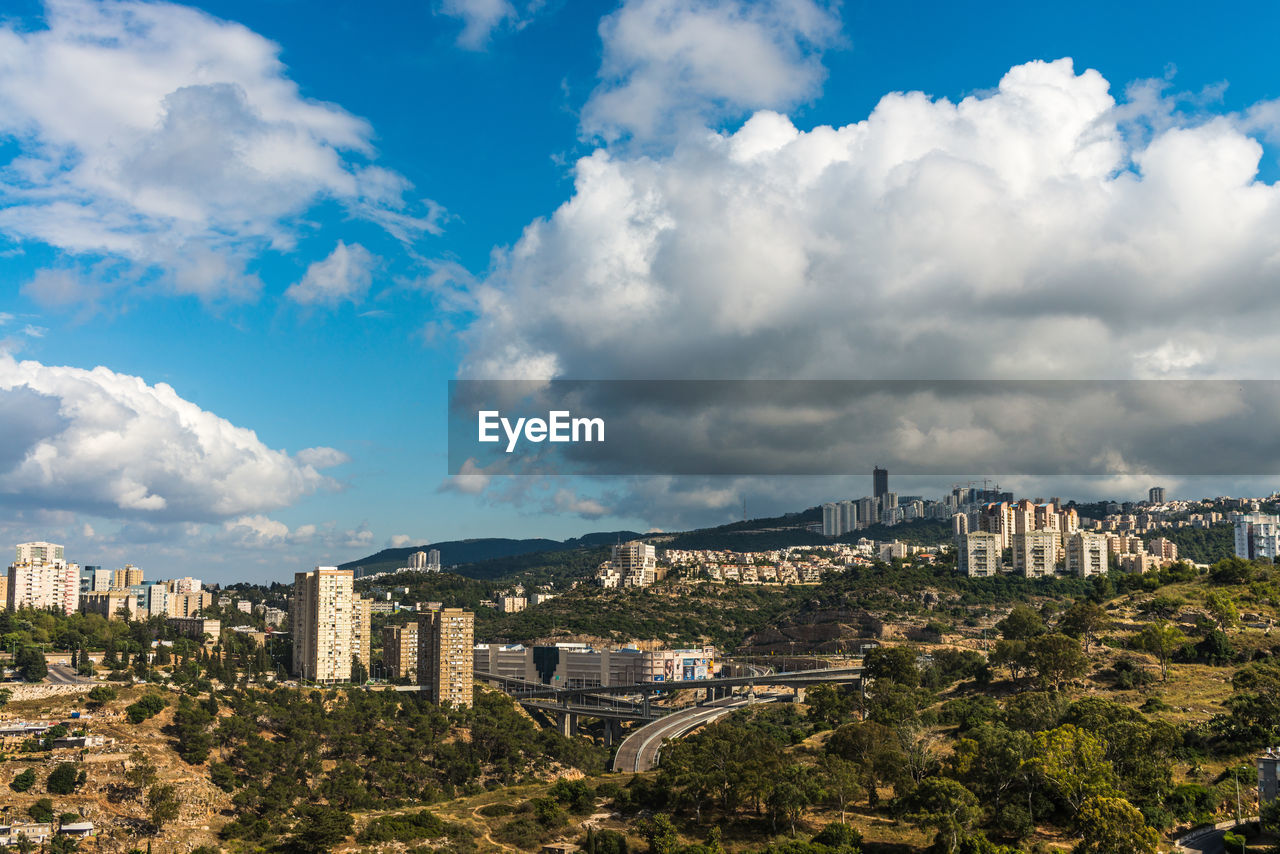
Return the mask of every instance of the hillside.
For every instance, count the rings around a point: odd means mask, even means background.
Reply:
[[[403,568],[412,554],[421,550],[435,549],[441,551],[441,566],[452,567],[458,574],[479,578],[496,578],[495,574],[473,575],[465,568],[497,560],[547,552],[598,547],[639,538],[643,535],[630,531],[592,532],[562,541],[539,538],[529,539],[481,538],[425,544],[418,546],[384,549],[374,554],[342,564],[338,568],[356,570],[356,577]],[[486,568],[482,566],[473,571],[484,572]]]

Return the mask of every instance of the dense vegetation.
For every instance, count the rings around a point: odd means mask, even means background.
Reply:
[[[223,830],[224,837],[262,844],[296,837],[319,817],[335,827],[351,827],[334,813],[431,803],[521,781],[556,767],[576,767],[592,773],[604,769],[604,751],[581,739],[573,740],[537,726],[502,695],[481,691],[473,709],[446,709],[423,702],[415,692],[302,692],[281,688],[270,691],[249,689],[221,694],[218,700],[197,702],[184,698],[171,728],[175,747],[189,762],[202,763],[214,752],[222,758],[209,765],[211,780],[234,794],[235,817]]]

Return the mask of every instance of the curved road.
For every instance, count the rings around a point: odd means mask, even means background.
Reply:
[[[1224,854],[1225,848],[1223,838],[1226,833],[1234,829],[1234,822],[1221,826],[1205,827],[1192,831],[1177,840],[1175,851],[1182,852],[1186,854]],[[1258,821],[1257,817],[1249,817],[1242,820],[1242,825]]]
[[[701,706],[696,706],[670,715],[639,728],[621,743],[613,763],[613,771],[639,772],[650,770],[657,766],[659,753],[665,740],[678,737],[728,714],[736,709],[755,703],[774,701],[774,695],[764,695],[755,698],[729,697]]]

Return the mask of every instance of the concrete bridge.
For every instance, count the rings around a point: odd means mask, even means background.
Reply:
[[[645,754],[654,764],[663,738],[676,737],[726,712],[708,715],[697,714],[698,710],[711,706],[730,709],[746,703],[734,700],[734,688],[746,688],[749,696],[755,696],[757,686],[790,687],[794,701],[803,702],[806,687],[816,684],[843,684],[860,682],[862,666],[838,667],[822,666],[785,673],[772,672],[758,664],[733,664],[744,674],[711,679],[564,688],[486,672],[475,672],[475,678],[495,685],[526,707],[554,718],[561,733],[567,736],[577,732],[580,717],[598,718],[605,723],[605,744],[611,745],[622,739],[622,722],[636,720],[645,724],[646,744],[653,745]],[[659,719],[669,718],[674,712],[650,703],[655,695],[683,690],[702,691],[705,695],[700,705],[674,713],[683,721],[697,721],[683,730],[678,726],[650,729]],[[654,743],[655,732],[665,733]],[[639,701],[624,699],[639,696]],[[771,701],[780,695],[768,695]]]

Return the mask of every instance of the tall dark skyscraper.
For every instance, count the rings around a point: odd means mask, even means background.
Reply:
[[[889,491],[888,486],[888,471],[875,466],[873,470],[873,495],[877,502]]]

